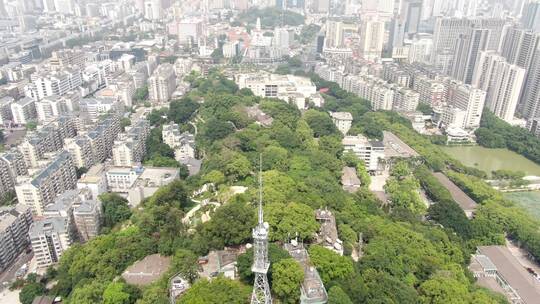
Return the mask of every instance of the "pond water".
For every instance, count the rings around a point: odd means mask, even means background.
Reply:
[[[504,197],[516,203],[521,206],[528,211],[532,215],[538,219],[540,219],[540,191],[529,191],[527,192],[512,192],[504,193]]]
[[[489,175],[492,171],[502,169],[516,171],[522,171],[526,173],[526,175],[533,175],[540,176],[540,165],[514,152],[507,149],[491,149],[478,146],[443,146],[442,149],[452,157],[460,161],[465,165],[485,171]]]

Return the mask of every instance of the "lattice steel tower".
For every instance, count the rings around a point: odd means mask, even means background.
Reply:
[[[268,257],[268,238],[269,224],[263,221],[262,196],[262,169],[259,170],[259,195],[258,218],[258,225],[253,230],[253,239],[254,259],[253,264],[251,269],[255,276],[253,290],[251,298],[251,304],[271,304],[272,300],[268,281],[267,274],[270,264]],[[261,169],[262,167],[262,156],[261,158]]]

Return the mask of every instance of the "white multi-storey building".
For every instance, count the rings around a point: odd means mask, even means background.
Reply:
[[[235,80],[239,87],[240,88],[249,88],[257,96],[271,98],[277,98],[288,102],[291,101],[300,109],[305,109],[307,105],[306,100],[307,99],[314,103],[317,106],[321,106],[324,101],[319,93],[317,93],[316,87],[309,78],[290,75],[281,75],[265,73],[244,74],[240,74],[236,76]]]
[[[96,98],[83,98],[80,102],[81,113],[82,112],[91,120],[96,120],[100,115],[105,114],[112,112],[120,112],[124,108],[122,103],[118,99],[117,97],[102,97]]]
[[[467,85],[457,81],[450,80],[447,82],[448,90],[447,104],[451,106],[456,107],[467,112],[467,116],[464,129],[475,129],[479,127],[486,98],[486,92],[482,90],[475,88],[471,85]]]
[[[135,182],[138,178],[141,172],[137,172],[137,170],[133,168],[119,167],[109,169],[106,173],[106,178],[108,187],[111,191],[116,192],[126,192],[133,186]]]
[[[92,148],[92,152],[96,163],[101,163],[105,161],[111,154],[114,141],[117,137],[120,132],[120,121],[118,116],[114,115],[97,123],[95,127],[87,132],[86,134],[90,139]]]
[[[18,176],[25,175],[28,173],[27,168],[22,155],[19,151],[15,150],[11,150],[0,154],[0,198],[5,198],[8,193],[13,193],[16,182]]]
[[[454,128],[465,129],[466,127],[467,111],[455,107],[449,106],[445,106],[447,107],[443,107],[440,120],[446,128]]]
[[[95,164],[95,159],[92,148],[92,143],[89,137],[85,135],[80,135],[73,138],[66,138],[64,141],[64,150],[70,153],[73,159],[74,163],[77,168],[89,168]]]
[[[56,264],[60,259],[64,252],[69,248],[72,243],[72,240],[69,234],[69,230],[68,219],[65,217],[52,217],[34,222],[31,226],[29,231],[29,235],[32,247],[37,263],[38,267],[43,268]]]
[[[173,149],[175,153],[175,159],[179,161],[195,158],[195,139],[194,135],[187,132],[181,133],[178,125],[173,123],[163,126],[162,135],[163,142]]]
[[[55,95],[60,96],[65,94],[78,88],[82,85],[82,74],[79,68],[67,68],[57,71],[51,71],[45,70],[31,75],[32,83],[25,88],[25,95],[32,98],[35,100],[40,100],[45,97]]]
[[[35,101],[27,97],[22,99],[15,102],[11,103],[11,110],[13,121],[13,123],[20,125],[25,125],[31,120],[36,118],[36,114]]]
[[[394,100],[396,85],[392,85],[381,79],[370,75],[362,75],[358,76],[346,76],[343,80],[343,87],[346,91],[354,93],[363,98],[371,102],[371,105],[374,110],[392,110]]]
[[[112,151],[113,162],[115,166],[123,166],[130,167],[141,163],[146,153],[146,140],[150,131],[149,123],[145,120],[139,120],[132,125],[129,129],[127,129],[125,134],[122,134],[121,138],[115,142]]]
[[[432,37],[422,37],[417,39],[412,40],[409,47],[408,58],[408,62],[412,64],[413,63],[420,63],[429,64],[432,51],[433,51],[433,41]]]
[[[42,215],[45,206],[53,202],[56,196],[64,191],[76,188],[77,179],[75,166],[70,154],[64,150],[56,156],[49,164],[34,177],[29,179],[22,179],[20,183],[15,187],[18,201],[32,209],[33,213],[39,216]]]
[[[351,113],[347,112],[331,112],[329,113],[334,123],[338,129],[342,134],[346,135],[350,129],[352,125],[353,118]]]
[[[13,118],[12,114],[11,105],[15,102],[14,98],[13,98],[9,96],[5,96],[5,97],[0,98],[0,124],[1,126],[6,125],[10,122],[11,122]]]
[[[402,87],[395,91],[393,103],[393,110],[400,112],[410,112],[415,111],[419,103],[419,99],[420,95],[419,93],[409,89]]]
[[[79,206],[74,209],[73,214],[74,221],[76,226],[79,233],[81,240],[85,242],[95,237],[99,234],[101,223],[101,216],[102,212],[101,207],[101,202],[98,200],[83,200]]]
[[[123,76],[115,79],[109,83],[107,87],[99,91],[94,94],[96,97],[115,98],[119,100],[125,107],[131,107],[133,102],[134,95],[136,90],[133,78],[124,73]]]
[[[162,64],[156,69],[152,75],[148,80],[149,99],[154,102],[166,102],[170,100],[172,94],[176,88],[176,79],[174,70],[171,64]]]
[[[501,56],[493,52],[482,52],[476,70],[473,84],[487,92],[486,101],[486,106],[498,117],[508,122],[514,121],[514,115],[525,79],[526,70],[515,65],[509,63]]]
[[[13,264],[16,259],[27,247],[29,243],[28,235],[29,228],[32,223],[32,215],[30,209],[21,204],[16,204],[18,205],[0,207],[0,271],[4,271]]]
[[[376,61],[381,58],[385,36],[385,22],[376,15],[374,16],[368,16],[362,18],[362,22],[360,26],[360,48],[359,50],[360,56],[366,60],[371,61]]]
[[[361,160],[363,160],[366,167],[369,171],[378,171],[381,169],[379,164],[380,160],[385,158],[384,149],[384,144],[379,141],[369,141],[366,137],[359,135],[355,136],[345,136],[342,141],[343,146],[345,151],[349,151],[353,153]]]
[[[115,66],[113,61],[109,59],[100,61],[86,66],[82,74],[84,81],[88,83],[94,83],[97,88],[101,88],[105,86],[107,79],[114,71]]]
[[[56,118],[62,113],[67,112],[67,108],[64,106],[62,101],[59,96],[53,95],[51,96],[45,97],[39,101],[35,102],[36,111],[37,113],[37,117],[40,122],[44,122],[49,121]]]
[[[446,85],[441,81],[430,78],[424,75],[419,75],[414,78],[413,86],[413,90],[419,93],[419,103],[427,104],[433,107],[438,107],[444,102],[447,91]]]
[[[49,60],[49,64],[54,67],[67,68],[74,65],[75,66],[82,70],[85,66],[86,56],[85,52],[81,50],[63,49],[64,50],[53,51],[50,59]]]

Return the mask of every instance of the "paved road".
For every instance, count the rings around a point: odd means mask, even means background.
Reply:
[[[15,279],[15,275],[17,271],[21,268],[23,264],[28,263],[29,265],[29,263],[33,257],[33,252],[28,253],[27,255],[24,251],[16,260],[14,264],[5,271],[4,272],[0,274],[0,289],[4,282],[11,282]]]

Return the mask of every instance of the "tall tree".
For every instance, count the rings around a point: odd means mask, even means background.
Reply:
[[[297,303],[300,298],[300,286],[304,279],[304,273],[302,268],[298,262],[291,258],[286,258],[272,265],[273,279],[272,286],[272,290],[277,297],[284,303]]]
[[[128,201],[126,199],[115,193],[104,193],[99,196],[100,201],[102,202],[103,216],[103,228],[113,228],[116,224],[126,220],[131,217],[131,211],[128,205]]]

